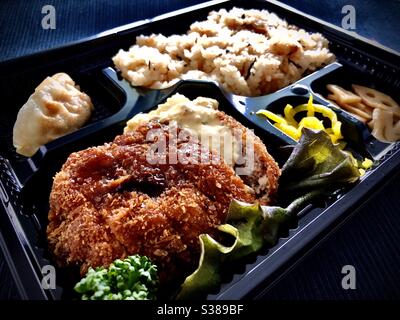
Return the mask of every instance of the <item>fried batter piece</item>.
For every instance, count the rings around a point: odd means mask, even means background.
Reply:
[[[166,149],[167,153],[173,151],[182,156],[189,154],[210,160],[193,163],[160,163],[150,164],[146,156],[154,142],[146,139],[147,131],[159,128],[168,142],[171,137],[167,125],[151,122],[139,127],[131,133],[119,136],[113,142],[71,154],[59,173],[55,176],[50,198],[49,224],[47,230],[49,247],[59,266],[78,265],[83,275],[90,267],[107,266],[117,258],[122,258],[134,254],[146,255],[159,266],[161,281],[167,281],[187,273],[195,267],[199,257],[199,243],[198,236],[203,233],[216,234],[215,227],[225,222],[227,210],[230,202],[233,198],[250,203],[256,201],[254,194],[224,161],[210,161],[219,155],[203,148],[200,144],[189,139],[178,139],[176,151]]]

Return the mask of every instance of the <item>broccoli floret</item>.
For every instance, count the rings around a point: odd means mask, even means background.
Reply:
[[[153,264],[147,257],[138,255],[132,255],[123,260],[119,259],[115,260],[108,268],[100,267],[95,269],[89,268],[86,276],[75,285],[74,290],[81,295],[81,300],[155,300],[158,282],[157,271],[157,266]]]

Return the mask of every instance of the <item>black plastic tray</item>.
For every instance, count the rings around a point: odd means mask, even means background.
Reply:
[[[400,167],[400,143],[387,144],[381,143],[372,137],[365,125],[347,113],[337,109],[324,99],[326,84],[332,82],[347,87],[352,83],[360,83],[383,90],[399,101],[400,80],[399,75],[399,55],[391,50],[375,45],[362,38],[349,33],[274,1],[238,0],[234,1],[213,1],[121,27],[68,46],[5,62],[0,64],[0,88],[4,96],[0,116],[0,197],[2,204],[0,208],[0,246],[9,265],[20,296],[27,299],[55,299],[70,298],[71,288],[77,279],[77,273],[72,270],[57,269],[57,289],[45,290],[41,287],[42,267],[52,263],[47,249],[45,232],[47,224],[48,200],[53,177],[71,152],[112,140],[115,135],[120,134],[127,120],[137,113],[150,110],[177,91],[191,98],[206,96],[217,99],[221,109],[255,131],[265,142],[269,150],[278,161],[284,160],[279,147],[296,142],[253,113],[262,108],[278,111],[288,103],[298,104],[307,100],[309,94],[313,94],[317,102],[332,108],[343,123],[343,130],[351,148],[360,155],[374,158],[377,164],[352,188],[321,207],[309,206],[300,213],[297,224],[283,234],[276,245],[236,264],[224,276],[223,283],[218,290],[209,294],[207,299],[232,299],[255,298],[324,236],[347,217]],[[132,45],[136,35],[161,32],[165,34],[184,33],[194,21],[203,20],[211,10],[235,7],[265,9],[274,12],[291,23],[310,31],[321,32],[330,42],[330,49],[335,53],[338,61],[273,94],[254,98],[232,95],[213,82],[201,81],[181,81],[172,87],[162,90],[147,90],[132,87],[114,71],[111,57],[121,48],[125,49]],[[19,109],[37,85],[47,76],[58,72],[67,72],[91,97],[95,106],[95,112],[88,124],[80,130],[56,140],[44,146],[31,158],[25,158],[16,154],[12,146],[12,129]]]

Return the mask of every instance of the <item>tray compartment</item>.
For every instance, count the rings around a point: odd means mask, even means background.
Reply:
[[[328,100],[326,98],[329,93],[325,86],[328,84],[335,84],[340,86],[347,90],[351,91],[351,84],[357,84],[376,89],[390,95],[396,102],[400,101],[400,97],[398,93],[400,86],[399,78],[394,78],[391,74],[390,68],[386,68],[387,72],[387,76],[377,77],[374,76],[375,69],[360,70],[348,64],[335,70],[310,83],[311,91],[321,99],[325,104],[333,109],[337,114],[341,114],[342,118],[346,119],[355,123],[360,133],[360,144],[364,144],[367,151],[376,161],[393,147],[393,143],[387,143],[381,142],[373,137],[371,134],[371,130],[363,123],[344,110],[336,107]]]
[[[106,142],[112,141],[115,136],[122,133],[126,121],[139,112],[147,112],[155,108],[159,103],[163,103],[166,99],[176,93],[182,94],[191,99],[201,96],[209,97],[218,100],[220,104],[219,109],[232,116],[250,128],[254,128],[254,123],[245,117],[229,100],[236,100],[245,104],[241,99],[222,91],[216,83],[204,81],[181,81],[174,86],[163,91],[155,90],[149,90],[143,91],[139,88],[130,87],[125,80],[119,79],[114,70],[108,69],[103,71],[124,91],[130,101],[137,100],[132,107],[125,107],[124,120],[119,121],[103,127],[74,141],[55,148],[46,153],[42,161],[41,166],[23,188],[19,200],[26,212],[30,212],[38,231],[38,236],[34,244],[42,251],[46,262],[53,260],[47,248],[45,232],[47,224],[47,215],[49,208],[48,201],[52,183],[52,178],[61,167],[70,153],[92,146],[100,145]],[[256,131],[266,144],[269,151],[282,165],[287,156],[280,147],[287,144],[286,140],[281,138],[281,134],[276,134],[268,128]],[[235,267],[224,275],[224,282],[228,283],[245,273],[249,265],[254,265],[260,259],[260,255],[264,257],[275,250],[270,248],[264,248],[260,253],[251,255],[243,260]],[[72,284],[76,283],[79,279],[77,268],[57,269],[60,276],[60,283],[64,290],[64,298],[73,298]],[[268,109],[276,111],[288,102],[294,105],[307,102],[307,95],[286,95],[283,91],[274,102],[269,101]],[[280,241],[286,242],[297,230],[299,221],[293,221],[288,230],[282,232]],[[315,209],[319,212],[327,207],[326,203],[322,203],[319,208],[309,206],[298,214],[303,218],[309,219],[308,212]],[[268,121],[258,116],[252,115],[260,118],[264,123]],[[219,294],[217,290],[209,294]],[[315,102],[320,103],[317,97]]]
[[[6,93],[5,107],[0,109],[0,117],[1,121],[0,132],[0,155],[9,159],[13,162],[26,160],[26,157],[17,154],[12,144],[12,130],[19,110],[29,97],[34,91],[36,86],[51,73],[41,77],[36,76],[31,78],[27,75],[16,76],[9,78],[4,82],[0,80],[0,85]],[[103,73],[93,70],[83,74],[77,73],[70,73],[71,77],[80,87],[82,91],[88,94],[91,98],[94,106],[94,110],[91,117],[87,123],[80,129],[77,132],[91,126],[91,125],[109,117],[117,112],[123,105],[125,98],[122,93],[111,87]],[[49,143],[53,145],[64,137],[61,137]],[[62,69],[55,72],[60,72],[64,69]]]
[[[19,208],[34,221],[35,227],[37,234],[33,236],[32,242],[42,253],[45,263],[51,263],[52,259],[51,255],[48,251],[45,231],[47,226],[47,217],[49,209],[49,196],[51,189],[53,176],[60,170],[62,165],[71,153],[88,147],[100,145],[106,142],[112,141],[116,135],[122,134],[126,121],[139,112],[146,112],[155,108],[158,104],[163,102],[169,97],[176,93],[180,93],[192,99],[202,96],[209,97],[218,100],[220,105],[219,109],[239,120],[246,120],[229,102],[225,97],[223,93],[217,85],[211,82],[201,81],[181,81],[173,88],[161,93],[155,90],[150,90],[146,93],[138,94],[136,88],[131,88],[127,93],[133,96],[138,96],[136,103],[131,107],[127,109],[124,115],[125,119],[103,127],[89,134],[84,135],[80,138],[48,151],[44,156],[39,167],[27,181],[20,191],[18,200]],[[64,298],[73,298],[74,294],[71,286],[79,280],[79,273],[77,268],[72,268],[62,269],[56,268],[58,274],[60,274],[59,283],[64,290]],[[284,160],[285,156],[282,156],[279,147],[285,144],[278,138],[273,136],[268,138],[268,149],[271,154],[275,154]],[[116,83],[120,83],[122,89],[124,86],[123,81],[113,78]],[[113,77],[117,74],[109,70],[109,74]],[[252,263],[256,255],[249,258]],[[247,124],[251,127],[251,122]],[[130,88],[125,87],[126,91]]]

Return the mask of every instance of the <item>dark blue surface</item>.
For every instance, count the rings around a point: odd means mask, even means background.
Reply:
[[[91,1],[73,0],[52,0],[48,1],[36,0],[0,0],[0,61],[58,46],[90,36],[115,27],[158,15],[192,5],[204,2],[200,0],[149,0],[145,1],[119,0],[114,1],[100,0]],[[56,30],[44,30],[41,26],[42,19],[45,15],[41,13],[42,7],[48,4],[53,5],[56,10]]]
[[[155,16],[160,14],[205,1],[197,0],[150,0],[146,1],[118,0],[114,1],[100,0],[91,1],[71,0],[54,0],[50,1],[34,0],[0,0],[0,61],[46,49],[84,38],[109,29],[138,20]],[[400,29],[400,0],[324,0],[285,0],[284,2],[303,11],[340,26],[344,15],[341,11],[344,5],[353,5],[356,10],[356,32],[364,36],[379,42],[400,52],[400,37],[398,33]],[[43,30],[41,26],[42,17],[41,8],[48,3],[56,7],[57,21],[56,30]]]
[[[304,12],[341,27],[343,17],[347,14],[342,13],[342,8],[347,5],[351,5],[355,8],[356,16],[355,22],[356,26],[356,30],[351,30],[361,35],[398,51],[400,51],[400,37],[399,33],[400,27],[400,0],[335,0],[331,1],[327,0],[323,1],[313,0],[284,0],[283,2],[291,6],[295,7]]]
[[[365,299],[400,299],[400,250],[399,246],[400,236],[400,201],[400,189],[398,185],[400,174],[396,174],[392,181],[388,184],[374,196],[367,200],[362,209],[357,212],[323,242],[302,260],[275,285],[267,292],[263,294],[263,299]],[[341,270],[344,265],[354,265],[356,272],[356,290],[343,290],[341,286],[342,275]]]
[[[269,291],[264,294],[262,298],[275,299],[325,299],[400,298],[400,202],[400,189],[397,182],[400,177],[398,174],[385,188],[369,199],[365,206],[338,229],[325,241],[291,270]],[[126,0],[110,1],[99,0],[87,2],[76,0],[63,1],[59,0],[44,1],[0,0],[0,61],[47,49],[90,36],[110,28],[153,16],[203,1],[156,0],[140,1],[132,1]],[[333,23],[340,25],[343,15],[340,10],[344,4],[352,4],[356,9],[356,32],[392,48],[400,51],[400,43],[398,33],[400,29],[399,0],[335,1],[312,1],[286,0],[285,2],[303,11]],[[344,291],[341,287],[341,268],[348,263],[355,266],[357,273],[357,290]],[[42,30],[41,25],[41,7],[46,4],[53,4],[57,12],[57,30]],[[11,294],[7,289],[1,288],[0,298]],[[9,274],[0,263],[4,271],[0,273],[0,277]],[[9,282],[0,280],[0,285]]]

